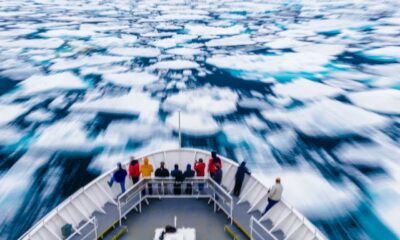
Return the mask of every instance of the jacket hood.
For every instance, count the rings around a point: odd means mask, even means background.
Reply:
[[[149,161],[148,157],[144,157],[144,165],[149,165]]]

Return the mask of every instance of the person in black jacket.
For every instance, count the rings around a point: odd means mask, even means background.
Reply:
[[[215,173],[213,177],[213,179],[216,183],[221,184],[222,180],[223,174],[220,164],[217,163],[216,165],[216,169]]]
[[[155,173],[155,177],[164,178],[168,178],[170,175],[169,171],[166,167],[165,169],[165,162],[162,161],[160,164],[160,167],[156,169]],[[168,194],[168,184],[164,183],[164,190],[163,192],[164,194]],[[162,186],[163,184],[161,182],[158,185],[158,189],[160,195],[161,193]]]
[[[184,179],[184,176],[182,172],[179,168],[178,164],[175,164],[174,166],[174,170],[171,171],[171,176],[175,178],[174,189],[174,194],[176,195],[180,195],[181,193],[181,186]]]
[[[238,168],[235,177],[235,183],[234,190],[233,192],[234,196],[239,196],[241,191],[242,184],[244,180],[245,176],[245,174],[251,175],[250,171],[248,169],[245,165],[247,164],[245,163],[247,162],[243,161]]]
[[[184,173],[184,179],[193,178],[195,175],[195,171],[191,169],[191,164],[187,164],[187,167]],[[192,193],[192,185],[191,183],[187,183],[186,185],[185,194],[191,195]]]

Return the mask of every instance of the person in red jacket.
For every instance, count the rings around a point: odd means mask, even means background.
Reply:
[[[140,169],[138,160],[135,160],[134,157],[131,157],[131,160],[128,171],[129,173],[129,175],[131,178],[134,186],[139,180],[140,176]]]
[[[197,161],[195,161],[194,168],[197,177],[204,177],[205,175],[205,167],[206,167],[205,163],[204,163],[202,158],[201,158]],[[199,183],[198,186],[199,191],[202,192],[204,188],[204,183]]]
[[[216,166],[216,164],[219,164],[220,166],[220,168],[222,168],[222,164],[221,159],[216,155],[218,154],[214,151],[212,151],[211,156],[208,163],[208,170],[210,174],[211,177],[213,177],[217,169]]]

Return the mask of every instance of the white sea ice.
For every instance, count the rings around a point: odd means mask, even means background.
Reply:
[[[144,47],[133,47],[131,48],[125,47],[121,48],[111,48],[107,50],[112,54],[123,56],[140,57],[151,58],[156,57],[160,55],[160,50],[156,48]]]
[[[390,114],[400,114],[400,90],[392,89],[376,89],[372,90],[359,92],[356,92],[348,94],[348,98],[356,105],[363,108],[376,112]]]
[[[166,48],[164,49],[175,47],[180,44],[187,42],[193,39],[197,38],[197,36],[195,35],[188,35],[181,34],[177,35],[174,35],[173,37],[161,39],[153,42],[152,43],[155,47],[162,48]]]
[[[17,118],[18,117],[27,112],[30,109],[26,106],[21,104],[9,104],[11,105],[0,104],[0,125],[5,125],[11,122]]]
[[[248,55],[244,54],[242,55],[222,56],[216,55],[207,59],[207,63],[211,64],[219,68],[230,70],[233,74],[238,74],[246,79],[255,80],[262,80],[266,78],[264,75],[270,76],[272,74],[282,72],[312,72],[310,73],[319,72],[325,70],[324,65],[328,64],[333,57],[329,54],[325,54],[322,52],[300,52],[298,53],[286,53],[282,55],[271,56],[261,55]]]
[[[272,132],[266,134],[266,139],[269,144],[275,149],[283,153],[287,153],[293,149],[296,145],[297,139],[297,135],[293,130],[289,129],[282,129],[284,130],[280,130]]]
[[[139,115],[139,118],[142,119],[152,120],[156,118],[159,107],[159,102],[151,98],[148,94],[134,91],[130,91],[128,94],[120,96],[106,96],[95,99],[87,99],[81,102],[78,102],[71,106],[71,110],[75,111],[84,112],[102,112],[120,114],[126,114]]]
[[[281,49],[288,48],[292,48],[307,45],[312,43],[296,40],[295,38],[285,37],[286,38],[281,38],[265,43],[265,46],[275,49]]]
[[[188,31],[190,34],[202,36],[207,35],[216,35],[220,36],[225,35],[235,35],[240,33],[244,31],[244,27],[240,25],[236,25],[229,27],[216,27],[204,25],[190,25],[190,24],[185,26],[185,27]]]
[[[211,114],[215,116],[226,115],[232,113],[236,110],[236,104],[238,97],[236,93],[227,88],[209,88],[205,87],[192,90],[182,91],[176,94],[167,97],[162,106],[164,110],[170,111],[183,110],[192,113],[199,113],[197,114],[207,113]]]
[[[72,38],[70,37],[78,38],[89,37],[94,34],[93,33],[92,31],[83,30],[79,30],[61,29],[57,29],[55,30],[51,30],[41,33],[40,35],[44,37],[53,38]]]
[[[312,217],[320,219],[331,219],[340,216],[344,216],[350,211],[356,209],[361,198],[360,192],[356,186],[350,182],[346,182],[341,184],[330,183],[312,169],[287,169],[268,171],[268,167],[256,173],[260,180],[268,185],[273,185],[275,177],[279,176],[282,180],[282,183],[284,187],[283,198],[303,214],[308,217]]]
[[[381,57],[391,59],[400,59],[400,46],[387,46],[385,47],[381,47],[369,50],[362,52],[362,54],[367,56],[374,57]]]
[[[344,92],[342,89],[334,87],[317,82],[305,79],[301,78],[303,79],[298,79],[286,84],[278,84],[274,85],[273,89],[276,94],[286,97],[290,97],[301,101],[308,100],[314,100],[327,97],[333,97],[343,93]]]
[[[199,66],[199,64],[195,62],[187,60],[164,60],[166,61],[161,61],[156,63],[151,66],[150,67],[150,68],[155,69],[167,69],[176,70],[189,69],[198,68]]]
[[[240,34],[242,35],[238,35],[227,37],[225,37],[217,39],[213,39],[205,43],[206,46],[209,47],[237,46],[246,45],[250,45],[255,44],[255,41],[252,40],[248,34]]]
[[[158,77],[152,74],[150,74],[146,72],[127,72],[125,73],[107,73],[103,75],[103,80],[114,84],[119,86],[130,87],[137,86],[141,86],[152,83],[158,80]]]
[[[21,157],[4,175],[0,175],[0,203],[3,208],[2,210],[1,217],[4,219],[12,219],[15,215],[17,211],[21,206],[23,204],[26,194],[30,189],[35,178],[35,174],[38,168],[42,166],[49,160],[50,156],[47,154],[42,152],[40,153],[30,150]]]
[[[252,114],[250,115],[245,117],[244,120],[246,124],[246,125],[256,130],[264,130],[268,128],[267,124],[260,119],[259,117],[254,114]]]
[[[21,48],[46,49],[52,49],[59,48],[64,42],[63,40],[55,38],[51,38],[53,39],[25,39],[10,41],[6,42],[2,42],[2,47],[10,47]]]
[[[98,145],[91,140],[85,131],[85,127],[83,122],[77,121],[70,121],[64,120],[55,123],[47,128],[43,129],[39,134],[38,138],[31,144],[31,149],[38,149],[42,150],[44,149],[52,151],[60,151],[58,150],[67,151],[90,152],[94,150]]]
[[[198,136],[198,137],[214,135],[220,131],[220,126],[210,115],[206,114],[191,113],[181,112],[180,117],[180,125],[179,122],[179,113],[176,111],[167,117],[166,124],[176,131],[179,131],[179,126],[182,133],[193,136]]]
[[[201,50],[200,49],[190,48],[174,48],[166,51],[167,53],[177,55],[188,56],[192,56],[201,54]]]
[[[385,126],[389,123],[389,119],[379,115],[359,108],[351,105],[342,103],[338,101],[327,99],[325,99],[309,105],[303,108],[299,108],[291,111],[283,111],[279,110],[271,111],[263,111],[262,114],[268,120],[293,125],[296,129],[309,136],[318,137],[338,137],[355,134],[364,134],[373,129]]]
[[[31,95],[51,91],[56,91],[81,90],[85,90],[88,86],[84,81],[77,76],[70,72],[64,72],[62,73],[53,74],[47,75],[34,75],[20,83],[21,89],[21,93],[25,95]]]
[[[34,111],[28,114],[24,119],[25,120],[32,122],[44,122],[52,120],[54,116],[53,113],[40,109],[35,111]]]

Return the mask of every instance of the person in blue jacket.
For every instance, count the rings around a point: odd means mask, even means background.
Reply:
[[[127,175],[127,171],[126,170],[122,168],[122,164],[120,163],[119,163],[117,164],[118,168],[113,174],[110,180],[110,181],[107,182],[110,187],[112,187],[113,183],[116,182],[120,184],[121,190],[123,194],[125,191],[125,179]]]
[[[242,184],[244,180],[245,176],[245,174],[251,175],[251,174],[247,167],[246,168],[246,163],[247,162],[243,161],[238,168],[235,177],[235,183],[234,190],[233,192],[234,196],[239,196],[241,191]]]
[[[195,175],[195,171],[191,169],[191,164],[187,164],[187,167],[184,173],[184,176],[185,180],[189,178],[193,178]],[[186,185],[185,194],[191,195],[192,193],[192,185],[189,181]]]

